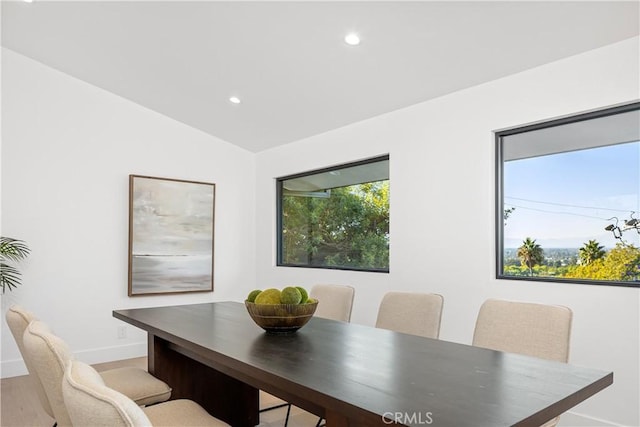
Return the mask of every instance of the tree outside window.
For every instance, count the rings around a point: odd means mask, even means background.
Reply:
[[[279,226],[278,265],[289,266],[359,270],[389,272],[389,197],[388,156],[371,160],[279,179],[278,183],[279,203]]]

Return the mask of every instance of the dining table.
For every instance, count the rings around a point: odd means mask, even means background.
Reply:
[[[173,399],[187,398],[196,401],[212,415],[235,427],[259,425],[259,389],[325,419],[327,427],[397,425],[458,427],[539,426],[568,410],[612,384],[613,372],[486,349],[464,344],[410,335],[358,324],[313,317],[300,329],[290,334],[269,334],[256,325],[249,315],[243,303],[228,301],[195,304],[113,310],[113,316],[147,332],[148,371],[170,385]]]

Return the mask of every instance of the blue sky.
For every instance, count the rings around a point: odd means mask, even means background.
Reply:
[[[535,239],[543,247],[580,247],[590,239],[595,239],[609,249],[618,241],[604,227],[615,222],[614,215],[620,219],[618,224],[622,229],[625,219],[629,219],[632,211],[637,213],[633,216],[640,219],[640,142],[629,143],[506,162],[504,166],[504,192],[505,208],[515,207],[504,230],[504,247],[518,247],[527,236]],[[623,236],[628,243],[640,244],[640,235],[633,230],[625,232]]]

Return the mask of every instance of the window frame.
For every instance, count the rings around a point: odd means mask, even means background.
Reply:
[[[496,279],[503,280],[562,283],[588,285],[597,285],[640,288],[640,282],[608,281],[590,279],[526,276],[512,276],[504,274],[504,217],[503,170],[504,166],[503,153],[504,138],[508,136],[595,119],[640,110],[640,100],[632,102],[563,117],[505,129],[494,132],[496,150],[495,155],[496,166],[495,197],[496,202],[495,223],[496,230],[495,235],[495,253]]]
[[[390,154],[383,155],[333,166],[308,171],[276,178],[276,267],[304,268],[332,270],[354,271],[361,272],[384,273],[389,273],[390,268],[381,268],[377,269],[367,268],[360,268],[341,266],[303,265],[293,264],[287,264],[283,262],[283,238],[282,234],[283,222],[283,209],[283,182],[289,180],[317,174],[326,173],[351,167],[358,166],[384,161],[390,161]]]

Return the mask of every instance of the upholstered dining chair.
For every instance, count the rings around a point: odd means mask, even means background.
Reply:
[[[133,367],[121,367],[103,371],[100,373],[106,384],[130,397],[139,405],[149,405],[169,400],[171,393],[171,388],[165,383],[142,369]],[[14,305],[7,310],[6,320],[26,365],[31,379],[43,407],[48,414],[53,417],[53,413],[42,384],[29,359],[25,354],[23,340],[24,332],[31,321],[39,320],[34,314],[20,306]]]
[[[334,320],[346,322],[350,322],[355,290],[353,287],[346,285],[322,284],[317,284],[312,287],[310,291],[310,296],[318,300],[319,302],[314,316]]]
[[[70,360],[67,365],[61,385],[62,393],[69,416],[74,426],[111,427],[171,426],[192,427],[209,427],[227,426],[229,425],[211,416],[198,404],[190,400],[182,399],[174,400],[143,408],[126,396],[106,386],[102,378],[94,368],[80,361]]]
[[[55,420],[55,417],[50,405],[44,389],[35,369],[30,360],[25,354],[23,339],[24,332],[31,321],[37,320],[34,314],[17,305],[13,305],[8,310],[5,316],[8,326],[12,334],[27,368],[29,379],[33,389],[35,390],[41,405],[44,410],[49,416]]]
[[[443,298],[440,294],[405,292],[388,292],[384,296],[380,304],[375,327],[430,338],[438,338],[439,334],[442,314],[443,302]]]
[[[472,345],[495,350],[520,354],[567,363],[569,357],[571,330],[573,313],[569,308],[562,306],[489,299],[482,304],[476,322]],[[544,427],[551,427],[557,424],[559,416],[544,424]]]
[[[59,427],[71,426],[71,423],[62,398],[61,387],[65,367],[69,360],[73,360],[73,355],[65,342],[60,338],[52,333],[48,326],[44,322],[37,320],[32,320],[25,330],[23,337],[23,343],[25,354],[39,379],[55,419]],[[170,396],[171,390],[165,383],[155,378],[142,369],[133,368],[124,370],[123,374],[130,373],[130,377],[116,382],[122,392],[129,394],[130,398],[135,399],[136,404],[149,404],[167,400]],[[100,375],[107,384],[115,378],[122,378],[118,375],[108,376]],[[140,386],[150,384],[154,387],[150,389]]]

